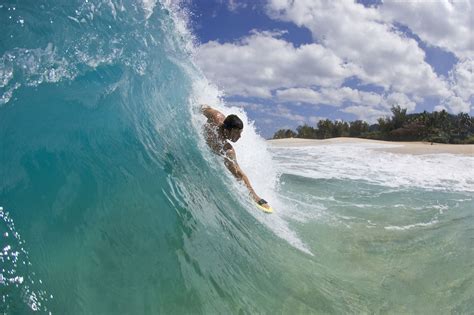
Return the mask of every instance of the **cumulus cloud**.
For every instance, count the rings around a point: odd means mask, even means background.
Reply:
[[[382,112],[396,105],[407,109],[409,113],[414,111],[417,104],[405,94],[399,92],[382,95],[370,92],[361,91],[347,87],[343,87],[341,88],[323,88],[317,91],[307,88],[294,88],[276,91],[276,95],[279,101],[288,102],[299,102],[311,104],[323,104],[338,107],[342,106],[345,103],[356,105],[369,106],[373,108],[379,108],[378,110]]]
[[[315,104],[319,104],[322,103],[323,99],[320,93],[311,89],[307,88],[289,88],[291,89],[279,90],[276,93],[277,98],[281,101],[292,102]]]
[[[276,105],[276,109],[268,113],[271,115],[276,117],[285,118],[289,120],[297,122],[299,124],[304,124],[306,120],[306,117],[302,115],[294,113],[288,108],[280,104]]]
[[[355,115],[358,119],[366,121],[370,123],[375,123],[379,117],[390,116],[390,111],[388,110],[379,109],[368,106],[360,105],[353,105],[345,108],[341,111]]]
[[[457,63],[453,69],[450,73],[450,79],[451,89],[456,95],[462,99],[467,102],[473,98],[474,94],[474,61],[471,59],[466,59]]]
[[[463,112],[468,113],[470,110],[470,104],[466,102],[461,98],[457,96],[453,95],[453,96],[447,98],[443,101],[443,105],[447,106],[452,112],[457,114],[458,113]]]
[[[344,62],[329,50],[318,44],[303,45],[297,48],[279,37],[279,33],[261,32],[255,32],[235,43],[220,43],[212,41],[202,45],[199,49],[196,56],[197,63],[208,77],[219,85],[230,95],[254,96],[264,98],[270,98],[273,90],[283,87],[287,88],[301,86],[337,86],[341,84],[349,72]]]
[[[353,1],[326,1],[304,0],[297,1],[285,0],[270,0],[268,4],[268,12],[271,17],[294,23],[311,31],[314,38],[340,58],[347,62],[355,75],[366,83],[378,85],[395,92],[410,93],[425,96],[430,95],[447,96],[449,92],[444,81],[438,77],[429,64],[425,63],[425,53],[418,45],[416,41],[403,35],[394,28],[392,24],[384,22],[384,18],[376,8],[367,8]]]
[[[402,93],[390,93],[386,98],[385,102],[383,102],[387,105],[384,107],[389,108],[390,108],[397,105],[401,107],[402,108],[406,108],[408,112],[412,112],[415,110],[416,104],[415,102],[411,101],[409,97],[406,95]]]
[[[473,107],[474,93],[474,61],[471,59],[465,59],[458,62],[449,73],[450,95],[442,99],[440,104],[434,109],[439,108],[448,109],[454,113],[458,113],[462,112],[469,113]]]
[[[318,91],[308,88],[292,88],[283,90],[279,90],[276,92],[276,96],[280,101],[299,102],[313,104],[323,104],[337,107],[341,106],[344,102],[363,103],[367,105],[378,105],[382,103],[382,97],[376,93],[361,91],[347,87],[340,88],[322,88]]]
[[[434,108],[435,111],[441,111],[445,110],[443,111],[448,111],[448,110],[445,106],[441,105],[436,105]]]
[[[474,53],[473,10],[472,0],[462,0],[450,1],[446,0],[428,1],[396,1],[390,0],[384,2],[379,8],[381,13],[390,20],[396,22],[406,25],[424,41],[433,46],[437,46],[454,53],[459,58],[473,57]]]
[[[417,1],[401,2],[388,0],[379,7],[382,15],[391,21],[404,24],[425,42],[430,45],[439,47],[454,54],[459,58],[458,62],[449,73],[449,92],[441,98],[441,105],[436,106],[435,109],[448,109],[455,113],[471,111],[474,88],[474,77],[473,72],[474,54],[473,9],[472,1],[464,0],[450,1],[446,0],[430,1]]]
[[[293,23],[310,31],[315,42],[297,47],[282,38],[282,32],[254,31],[248,35],[233,42],[223,43],[211,41],[200,46],[196,54],[196,61],[207,77],[218,85],[229,95],[270,99],[276,104],[274,108],[265,107],[261,112],[273,117],[283,117],[291,121],[303,122],[309,120],[285,107],[290,104],[306,103],[315,105],[315,109],[323,105],[335,106],[339,112],[354,114],[357,118],[374,122],[376,118],[390,114],[390,106],[399,105],[411,112],[415,111],[416,104],[434,96],[439,100],[436,108],[446,108],[455,113],[462,111],[469,112],[472,106],[474,86],[473,65],[473,35],[471,23],[472,6],[468,0],[451,1],[443,0],[429,2],[419,1],[400,2],[387,0],[377,7],[366,7],[352,0],[330,1],[308,0],[267,0],[266,11],[271,18]],[[422,41],[454,53],[459,59],[447,77],[438,75],[426,61],[425,53],[416,40],[403,33],[398,26],[399,22],[411,29]],[[347,84],[354,78],[363,88]],[[240,2],[228,0],[228,4],[232,7]],[[253,102],[251,108],[255,111],[259,102]],[[365,91],[373,86],[376,92]]]

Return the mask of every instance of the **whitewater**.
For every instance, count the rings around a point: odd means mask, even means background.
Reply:
[[[5,1],[0,4],[0,286],[0,312],[8,314],[169,314],[276,313],[283,314],[334,313],[470,313],[474,307],[474,249],[473,242],[474,208],[474,157],[446,154],[415,156],[383,152],[384,145],[348,144],[295,147],[276,146],[261,138],[244,110],[225,103],[224,92],[208,81],[194,63],[195,42],[187,26],[186,10],[168,1],[86,0],[55,4],[44,1]],[[270,216],[256,209],[245,188],[232,177],[219,158],[210,151],[202,136],[203,117],[199,109],[201,104],[209,104],[226,114],[235,113],[245,122],[242,138],[234,145],[239,163],[259,195],[268,200],[275,210]]]

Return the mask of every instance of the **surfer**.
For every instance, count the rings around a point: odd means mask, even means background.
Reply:
[[[206,105],[202,105],[201,108],[202,113],[207,117],[207,122],[204,127],[204,133],[207,143],[214,153],[218,154],[224,157],[224,164],[237,179],[242,181],[248,189],[251,196],[255,201],[259,205],[267,210],[271,209],[267,202],[256,194],[250,183],[249,179],[241,169],[237,163],[235,150],[227,140],[235,142],[240,138],[243,128],[243,123],[239,117],[233,114],[226,116],[219,111]]]

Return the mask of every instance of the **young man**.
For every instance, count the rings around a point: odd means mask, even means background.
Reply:
[[[207,122],[205,125],[204,130],[207,143],[214,152],[224,157],[224,164],[229,170],[238,180],[242,180],[249,191],[252,198],[260,205],[268,209],[270,208],[267,202],[256,194],[250,183],[248,178],[238,165],[235,152],[232,146],[227,140],[235,142],[240,138],[243,128],[243,124],[239,117],[235,115],[228,115],[227,117],[217,110],[206,105],[202,105],[201,108],[202,113],[207,117]]]

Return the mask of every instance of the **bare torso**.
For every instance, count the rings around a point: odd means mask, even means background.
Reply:
[[[222,131],[220,130],[225,118],[225,116],[219,112],[209,117],[204,127],[204,132],[206,139],[206,141],[210,148],[217,154],[221,155],[225,155],[225,151],[232,149],[232,145],[226,140],[222,134]]]
[[[249,180],[237,163],[235,151],[232,146],[227,140],[228,139],[235,143],[240,137],[243,128],[238,128],[224,129],[224,121],[226,118],[221,112],[210,107],[204,105],[200,108],[207,119],[207,121],[204,126],[204,133],[207,143],[212,150],[214,152],[224,157],[224,164],[237,179],[243,181],[254,201],[266,208],[270,208],[268,204],[256,194],[251,185]]]

